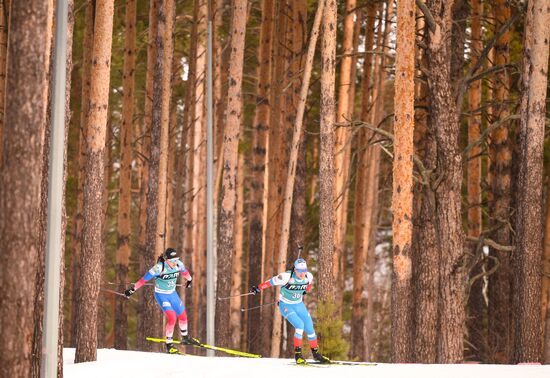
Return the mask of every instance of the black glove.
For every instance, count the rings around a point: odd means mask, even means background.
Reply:
[[[130,298],[130,296],[134,294],[136,291],[136,290],[133,285],[132,287],[131,287],[126,290],[125,290],[124,294],[126,298]]]
[[[188,280],[186,283],[186,288],[191,288],[192,286],[192,280]]]
[[[261,291],[257,286],[253,286],[250,291],[253,295],[255,295],[261,292]]]
[[[307,295],[309,293],[307,291],[303,291],[303,295]]]

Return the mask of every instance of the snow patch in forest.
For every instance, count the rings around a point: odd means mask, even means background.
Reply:
[[[475,365],[471,364],[455,365],[388,364],[380,364],[376,366],[349,366],[305,367],[295,366],[290,359],[275,359],[267,358],[257,359],[222,357],[213,357],[187,356],[108,349],[100,349],[97,354],[98,360],[93,362],[74,364],[74,348],[64,348],[64,377],[92,378],[129,377],[133,378],[176,377],[209,378],[246,378],[250,377],[265,378],[276,378],[298,376],[321,378],[334,378],[335,376],[381,378],[465,378],[488,377],[511,378],[523,377],[528,378],[550,378],[550,365],[543,366],[531,365]]]

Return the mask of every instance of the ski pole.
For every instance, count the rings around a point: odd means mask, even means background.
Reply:
[[[125,286],[135,284],[130,282],[123,283],[119,283],[107,281],[106,284],[111,285]],[[154,283],[150,282],[146,283],[144,283],[143,286],[154,286]],[[185,284],[176,284],[177,287],[185,286]]]
[[[269,306],[278,303],[278,301],[274,301],[274,302],[269,303],[256,306],[248,308],[241,308],[241,312],[249,311],[260,308],[265,306]]]
[[[127,297],[122,293],[118,292],[108,289],[101,288],[100,290],[104,292],[121,296],[128,300],[131,300],[137,302],[136,299]]]
[[[216,299],[220,300],[224,300],[233,298],[246,296],[256,294],[253,292],[249,292],[247,293],[241,294],[229,296],[227,297],[219,297]]]

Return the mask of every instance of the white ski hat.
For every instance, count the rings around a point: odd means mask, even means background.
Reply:
[[[294,263],[294,268],[296,272],[302,272],[300,273],[307,272],[307,265],[305,260],[301,258],[298,258]]]

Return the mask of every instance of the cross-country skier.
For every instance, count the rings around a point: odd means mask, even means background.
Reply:
[[[168,353],[178,353],[178,350],[174,347],[172,338],[176,322],[178,320],[181,336],[181,343],[187,345],[201,345],[198,340],[189,337],[187,329],[187,314],[183,302],[176,291],[176,283],[180,272],[187,281],[186,287],[191,287],[192,282],[192,278],[189,272],[179,258],[175,249],[171,248],[167,248],[163,255],[159,257],[157,263],[140,279],[136,283],[126,290],[124,294],[128,298],[147,282],[153,278],[155,279],[155,290],[154,297],[164,313],[167,319],[165,331],[166,347]]]
[[[312,318],[303,302],[303,296],[311,290],[313,279],[313,275],[307,271],[307,265],[305,259],[299,258],[294,263],[293,269],[277,275],[257,286],[252,286],[251,291],[254,295],[260,293],[260,291],[272,286],[281,286],[278,306],[283,317],[290,322],[295,329],[294,339],[295,359],[297,364],[305,364],[306,362],[302,354],[302,337],[305,330],[314,359],[322,363],[331,363],[328,358],[319,353],[317,338],[313,325]]]

